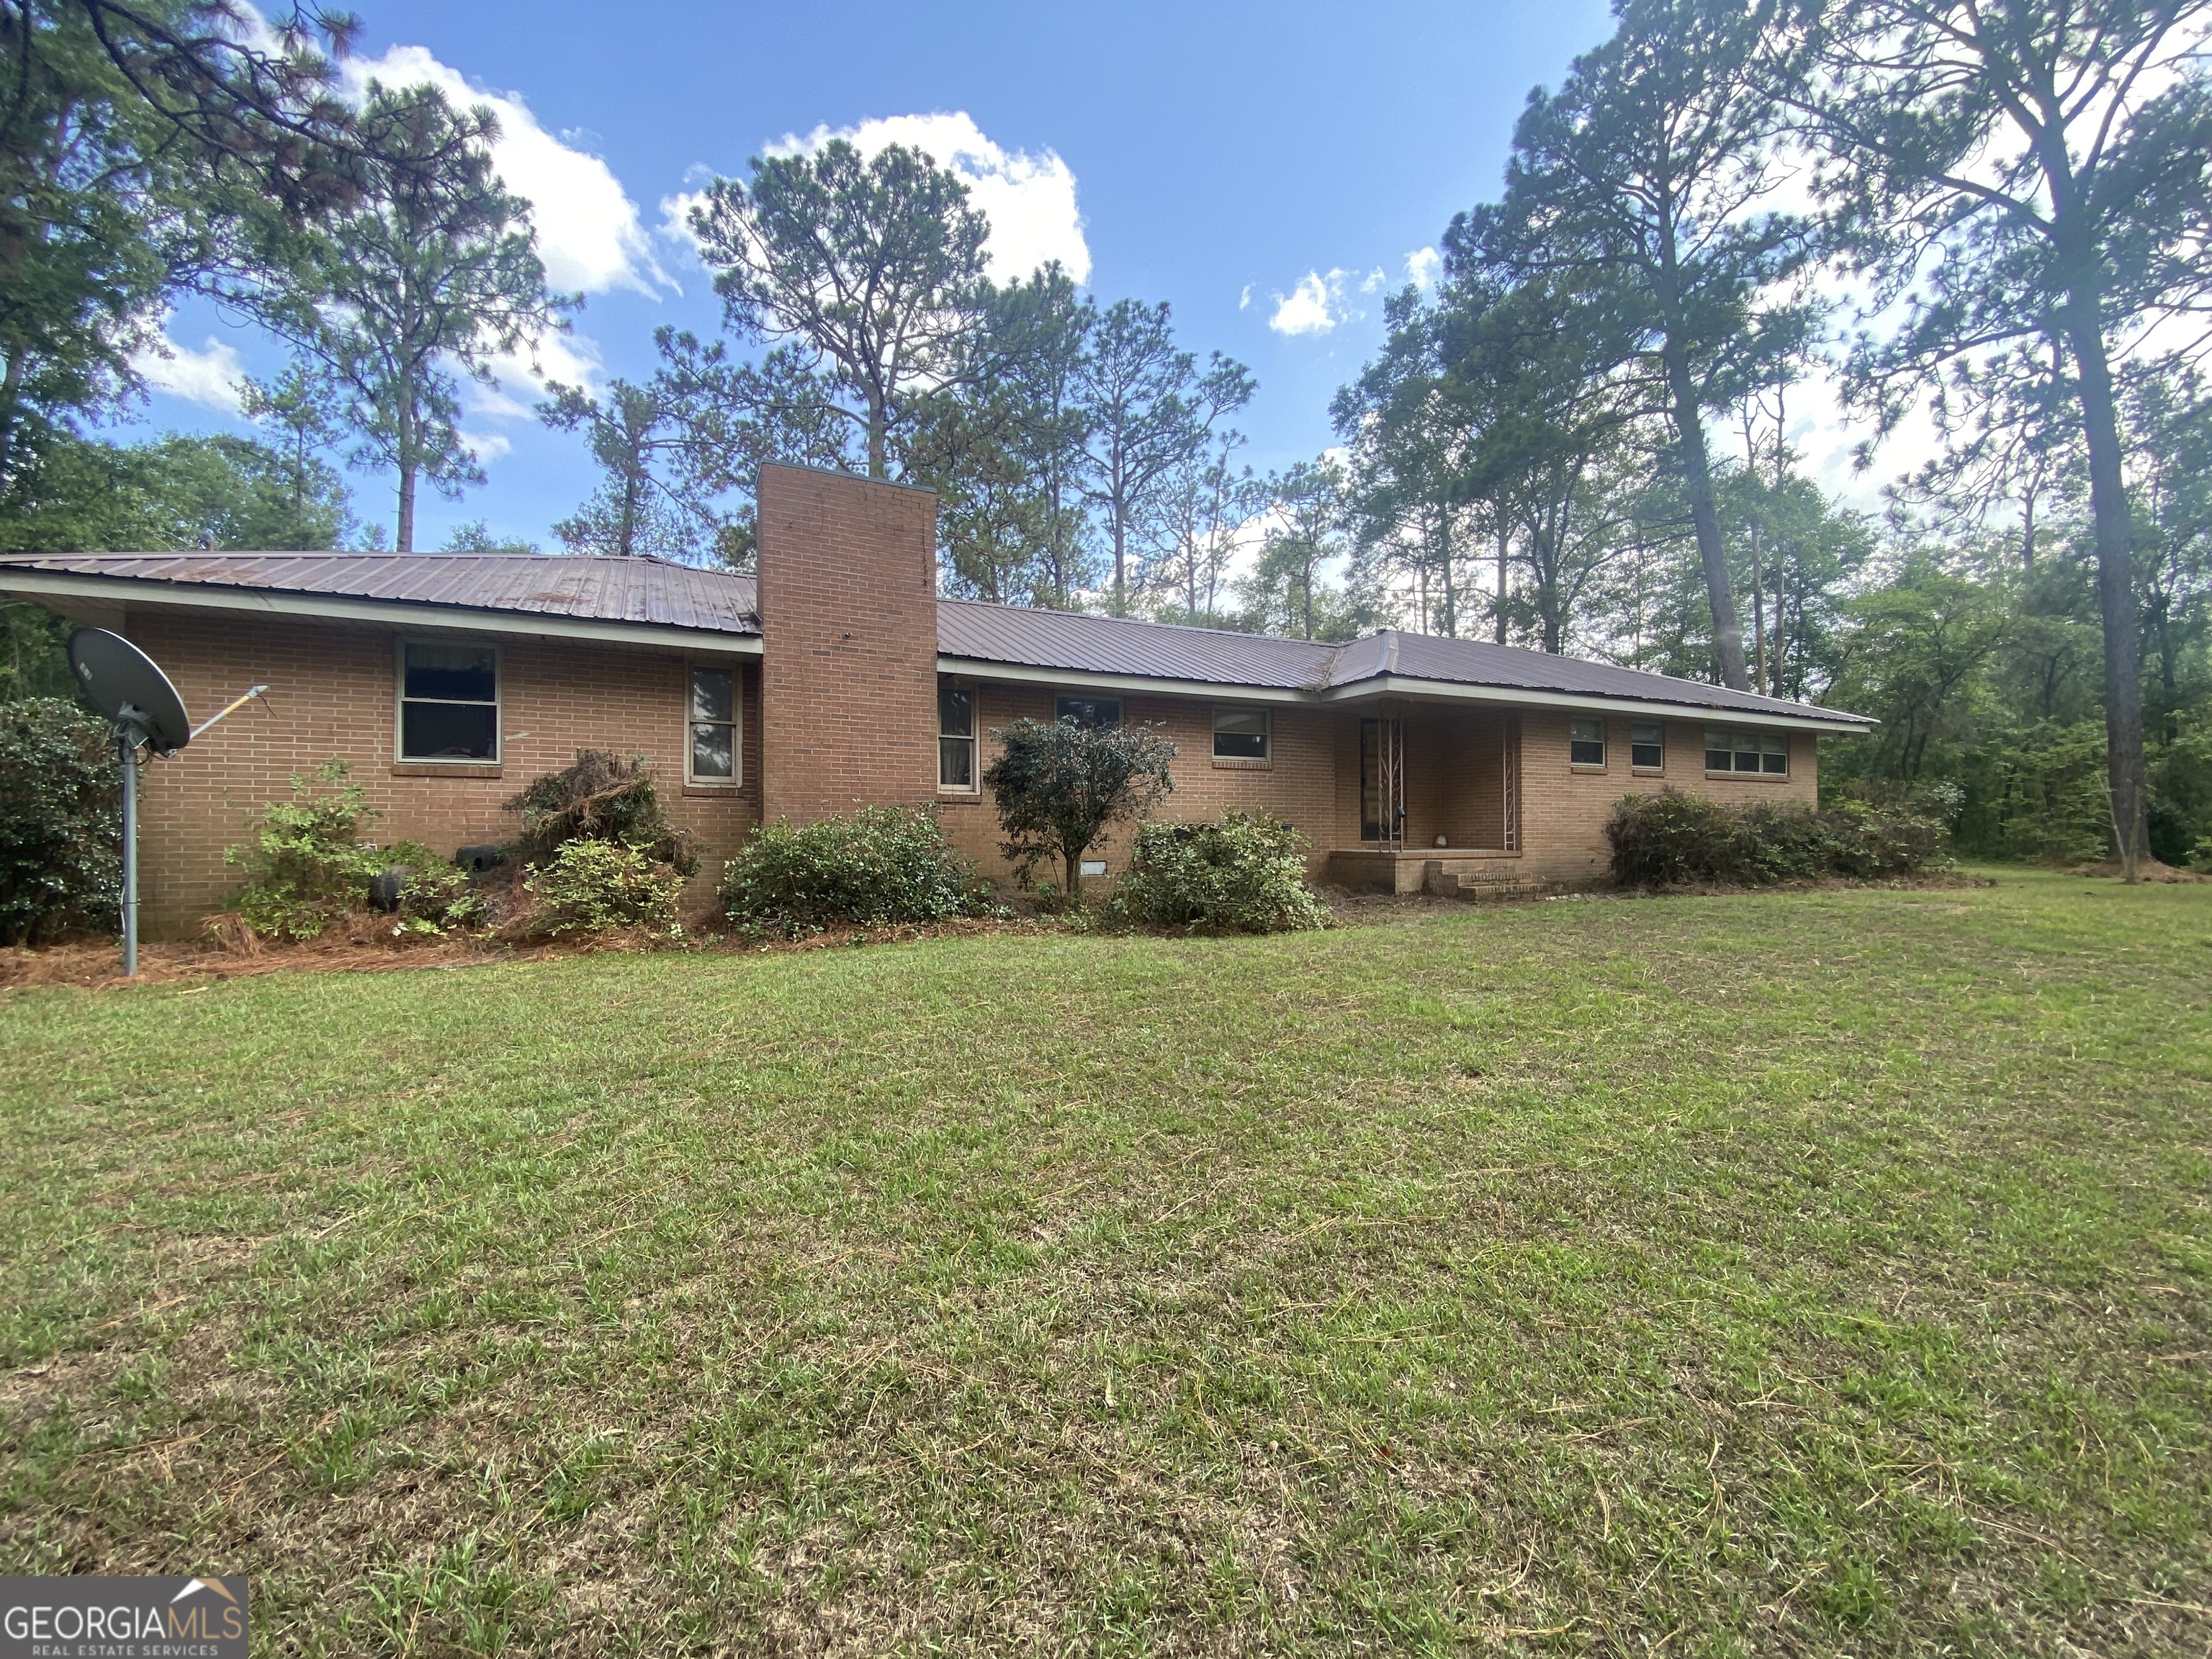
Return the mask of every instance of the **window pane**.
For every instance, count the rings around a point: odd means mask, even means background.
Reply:
[[[1732,747],[1730,734],[1723,731],[1709,729],[1705,735],[1705,767],[1708,771],[1729,771],[1732,766]]]
[[[734,697],[734,676],[732,671],[708,668],[694,668],[691,672],[691,718],[696,721],[731,723],[733,720]]]
[[[1575,717],[1571,719],[1571,764],[1601,766],[1605,764],[1604,728],[1601,720],[1595,718]]]
[[[940,763],[940,787],[950,789],[974,789],[974,743],[971,738],[944,737],[939,739]]]
[[[1664,765],[1664,751],[1662,725],[1656,722],[1639,722],[1631,725],[1632,766],[1638,769],[1659,769]]]
[[[942,736],[967,738],[973,735],[973,692],[968,690],[941,688],[939,693],[940,732]]]
[[[1091,728],[1118,726],[1121,722],[1121,704],[1119,699],[1098,699],[1064,696],[1057,700],[1056,719],[1074,720],[1078,725]]]
[[[1734,738],[1734,769],[1738,772],[1758,772],[1760,769],[1759,738],[1753,733],[1737,732]]]
[[[691,775],[698,779],[727,779],[734,776],[733,726],[721,723],[694,723],[691,727]]]
[[[495,653],[490,647],[409,642],[405,647],[404,697],[488,703],[496,701]]]
[[[1266,710],[1218,708],[1213,713],[1213,754],[1218,758],[1267,759],[1268,753],[1269,717]]]
[[[410,702],[402,704],[402,758],[490,760],[495,757],[497,710],[487,703]]]
[[[1786,738],[1778,734],[1762,735],[1761,750],[1763,772],[1769,775],[1786,775],[1788,769],[1788,743]]]

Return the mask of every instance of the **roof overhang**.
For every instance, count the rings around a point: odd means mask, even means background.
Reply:
[[[18,568],[0,562],[0,592],[48,602],[75,600],[204,614],[244,615],[407,629],[437,629],[505,636],[560,639],[715,653],[759,655],[763,648],[759,636],[658,623],[614,621],[548,613],[443,605],[424,601],[373,599],[281,590],[234,588],[211,583],[171,583],[136,577],[114,577]]]
[[[1802,714],[1742,711],[1726,707],[1437,681],[1399,675],[1382,675],[1324,690],[1258,686],[1097,672],[1012,664],[939,653],[939,672],[980,680],[1273,704],[1343,706],[1392,698],[1463,705],[1537,707],[1671,719],[1723,721],[1735,726],[1853,734],[1871,729],[1877,722],[1862,717],[1837,714]]]
[[[1723,721],[1734,726],[1859,734],[1880,724],[1870,718],[1825,711],[1804,714],[1742,710],[1724,705],[1596,696],[1592,694],[1462,684],[1385,673],[1319,693],[1319,701],[1334,704],[1394,696],[1424,701],[1550,708],[1674,719]]]

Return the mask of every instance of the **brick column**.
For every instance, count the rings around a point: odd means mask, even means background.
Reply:
[[[932,492],[773,463],[761,467],[757,485],[759,604],[764,643],[761,683],[763,817],[807,822],[864,805],[926,803],[934,798],[936,781],[936,690],[935,496]]]

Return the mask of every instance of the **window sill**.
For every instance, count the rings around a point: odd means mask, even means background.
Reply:
[[[1788,774],[1755,773],[1733,770],[1717,771],[1708,769],[1705,775],[1708,780],[1730,780],[1780,783],[1787,783],[1790,780]]]
[[[503,767],[498,763],[399,761],[392,764],[390,775],[396,777],[441,777],[471,779],[498,779],[503,776]]]
[[[1211,765],[1214,769],[1249,771],[1271,770],[1273,767],[1272,759],[1213,757],[1211,760]]]
[[[1604,775],[1609,771],[1609,767],[1601,763],[1571,763],[1570,769],[1572,773],[1592,775]]]
[[[733,780],[725,782],[704,782],[687,781],[682,790],[682,797],[688,799],[727,799],[738,796],[743,786],[740,780]]]
[[[1632,769],[1633,775],[1640,777],[1658,778],[1666,775],[1666,769],[1662,767],[1635,767]]]
[[[980,791],[945,789],[939,787],[936,796],[937,800],[945,804],[978,804],[981,799]]]

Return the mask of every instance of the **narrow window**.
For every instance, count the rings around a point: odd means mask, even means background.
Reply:
[[[1571,765],[1601,768],[1606,765],[1605,727],[1603,719],[1594,717],[1571,717],[1571,721],[1570,757]]]
[[[1079,726],[1093,729],[1117,726],[1121,723],[1121,702],[1118,699],[1103,699],[1063,696],[1056,700],[1056,720],[1071,720]]]
[[[1270,755],[1270,714],[1267,709],[1215,708],[1212,717],[1213,757],[1219,759],[1267,760]]]
[[[975,737],[974,720],[974,693],[971,690],[939,687],[939,788],[971,793],[976,789]]]
[[[1708,729],[1705,738],[1705,769],[1710,773],[1730,771],[1733,766],[1733,734],[1724,730]]]
[[[496,762],[499,755],[498,653],[495,647],[432,641],[405,641],[402,647],[399,758],[404,760]]]
[[[1662,770],[1664,765],[1663,727],[1660,722],[1637,722],[1631,725],[1632,768],[1637,770]]]
[[[1759,742],[1762,774],[1769,775],[1787,775],[1789,769],[1789,747],[1786,734],[1765,733],[1761,735]]]
[[[738,775],[738,745],[734,670],[694,665],[690,672],[690,781],[710,785],[735,782]]]

